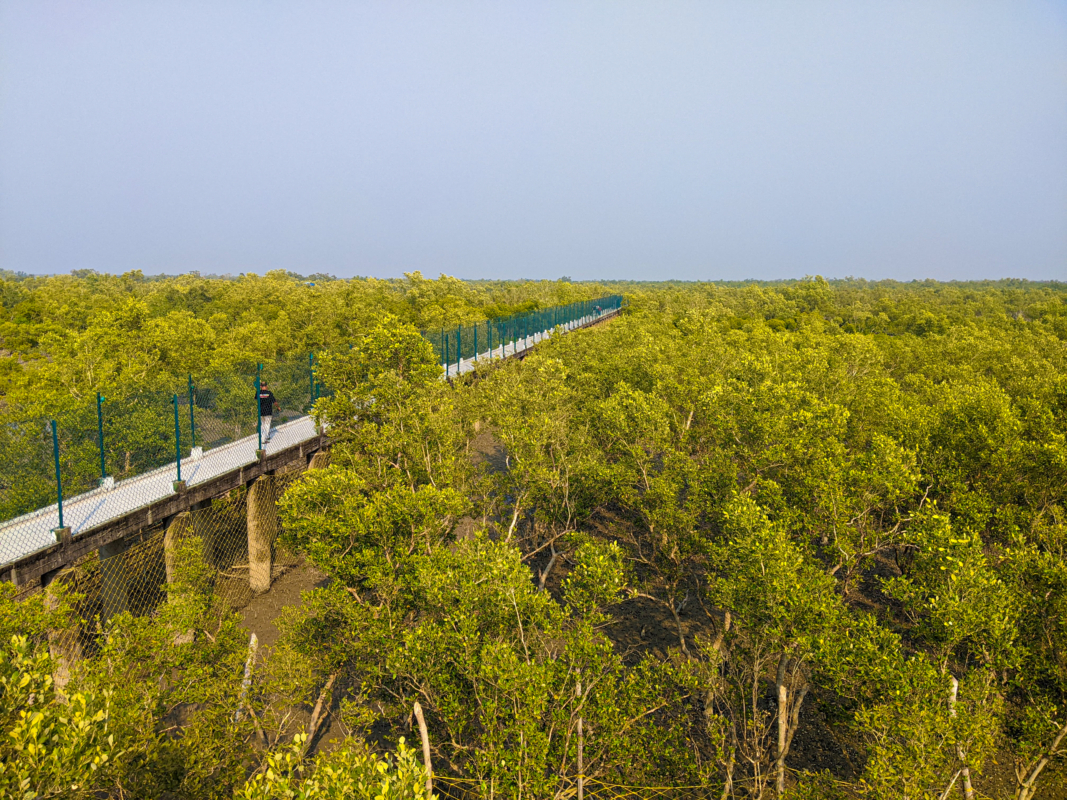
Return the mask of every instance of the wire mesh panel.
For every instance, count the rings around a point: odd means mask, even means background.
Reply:
[[[50,419],[37,417],[23,420],[7,419],[0,423],[0,516],[8,520],[55,502],[57,493],[53,457],[53,446]]]
[[[558,326],[572,327],[591,321],[621,308],[623,299],[620,295],[602,298],[481,321],[437,329],[421,330],[422,335],[431,345],[438,361],[448,374],[458,374],[462,362],[484,357],[491,358],[512,354],[530,345]]]
[[[50,633],[50,645],[59,662],[66,664],[97,650],[111,620],[126,612],[136,616],[153,615],[168,598],[168,587],[180,579],[196,576],[201,588],[212,593],[222,605],[235,609],[243,608],[254,596],[250,584],[248,489],[241,487],[213,499],[207,506],[178,514],[168,521],[93,551],[54,578],[74,596],[75,619],[69,628]],[[265,505],[271,517],[268,521],[270,558],[269,567],[272,581],[301,562],[301,558],[278,545],[281,527],[276,515],[277,501],[289,486],[304,473],[299,461],[293,468],[277,475],[260,478],[267,490]],[[48,589],[27,587],[20,599]]]
[[[581,796],[593,800],[657,800],[669,798],[673,800],[707,800],[721,797],[722,788],[699,786],[634,786],[618,784],[587,778],[583,783]],[[481,800],[501,795],[490,783],[438,774],[434,776],[434,793],[445,800]],[[563,782],[556,790],[554,797],[575,800],[579,797],[577,778],[572,777]]]
[[[193,412],[195,420],[196,445],[206,452],[220,446],[254,435],[258,421],[258,415],[255,384],[255,374],[237,374],[210,375],[193,379]]]
[[[146,391],[123,397],[108,400],[103,404],[102,413],[104,439],[105,465],[109,475],[117,481],[148,472],[175,461],[177,444],[175,432],[174,405],[174,392],[164,391]],[[188,427],[185,432],[188,441]]]

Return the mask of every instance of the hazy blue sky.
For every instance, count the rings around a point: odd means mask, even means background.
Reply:
[[[234,272],[275,269],[386,277],[415,269],[470,278],[520,277],[733,279],[826,276],[960,279],[1010,276],[1067,280],[1067,2],[901,2],[662,2],[397,2],[231,1],[65,2],[0,0],[0,268],[60,273],[71,269]]]

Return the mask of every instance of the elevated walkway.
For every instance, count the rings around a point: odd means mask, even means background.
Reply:
[[[165,523],[179,513],[197,508],[232,489],[252,484],[258,477],[284,470],[328,447],[328,437],[318,430],[311,416],[304,416],[278,426],[260,454],[257,435],[248,436],[210,450],[197,457],[181,460],[183,484],[176,487],[177,468],[174,462],[105,487],[64,499],[62,528],[56,503],[0,524],[0,578],[26,588],[48,583],[50,577],[94,550],[106,548],[149,527]],[[524,357],[532,348],[552,335],[554,329],[541,331],[448,365],[442,376],[450,378],[469,373],[494,359]],[[618,309],[610,309],[557,326],[563,333],[596,324],[617,315]]]

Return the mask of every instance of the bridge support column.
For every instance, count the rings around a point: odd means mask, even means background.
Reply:
[[[191,512],[181,512],[175,516],[167,528],[163,541],[163,549],[166,579],[167,584],[172,584],[176,581],[177,573],[177,552],[180,541],[192,532]]]
[[[128,544],[120,539],[98,548],[100,580],[101,618],[105,622],[111,618],[126,611],[128,607],[127,588],[127,569],[125,554],[129,548]]]
[[[53,680],[58,691],[63,692],[70,679],[71,670],[76,662],[80,660],[82,656],[79,634],[78,623],[81,617],[76,617],[71,627],[56,629],[49,629],[47,633],[50,653],[55,663],[55,670],[53,674]],[[59,602],[54,591],[50,589],[45,589],[45,607],[50,611],[59,608]]]
[[[279,527],[275,502],[275,488],[273,476],[263,475],[256,479],[249,488],[247,500],[247,526],[250,588],[253,594],[260,594],[269,590],[271,583],[272,559],[272,550]]]

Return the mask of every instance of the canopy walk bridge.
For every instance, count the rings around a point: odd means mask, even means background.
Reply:
[[[28,592],[46,585],[61,572],[95,552],[102,566],[145,536],[235,490],[247,490],[248,578],[253,593],[270,588],[273,538],[278,526],[254,518],[263,506],[256,493],[267,495],[269,477],[322,463],[330,440],[308,412],[321,390],[314,377],[313,356],[295,373],[278,377],[268,370],[253,380],[188,382],[187,392],[158,395],[146,423],[144,400],[140,406],[124,405],[104,422],[110,402],[98,395],[96,406],[58,423],[54,419],[5,424],[0,418],[0,502],[0,514],[48,493],[55,502],[0,522],[0,578]],[[612,297],[424,334],[441,358],[443,379],[465,374],[494,359],[521,358],[555,331],[566,332],[601,322],[619,313],[623,298]],[[255,401],[260,381],[269,379],[282,407],[301,410],[282,413],[272,434],[264,441]],[[148,451],[152,454],[139,460],[147,469],[130,468],[131,455]],[[119,481],[108,475],[109,463],[119,475]]]

